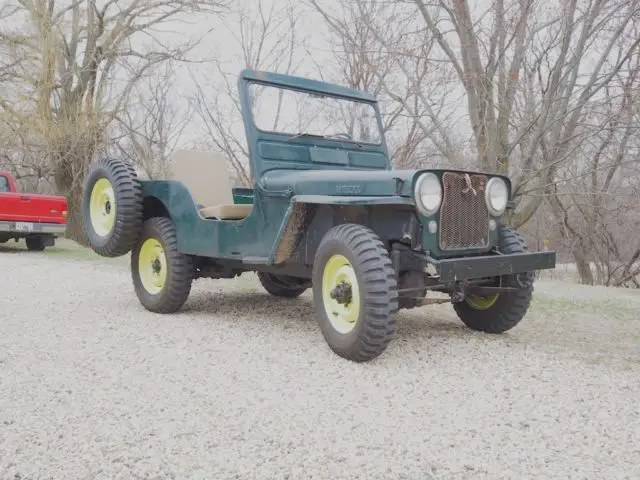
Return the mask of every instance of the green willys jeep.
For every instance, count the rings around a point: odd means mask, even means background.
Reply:
[[[397,309],[450,301],[459,318],[471,329],[501,334],[519,324],[530,304],[536,270],[555,268],[556,252],[529,252],[520,234],[500,222],[505,210],[513,207],[510,180],[504,176],[446,169],[392,170],[376,98],[367,93],[308,79],[246,69],[241,72],[238,82],[252,175],[252,188],[233,188],[224,155],[199,151],[180,151],[175,154],[166,180],[140,180],[131,164],[107,157],[92,166],[86,179],[82,208],[84,225],[93,250],[106,258],[131,254],[132,282],[140,302],[149,312],[176,313],[187,300],[194,278],[231,278],[253,270],[268,293],[280,297],[295,297],[312,288],[316,318],[327,343],[336,354],[354,361],[366,361],[381,355],[395,334]],[[448,294],[439,298],[427,298],[428,290]]]

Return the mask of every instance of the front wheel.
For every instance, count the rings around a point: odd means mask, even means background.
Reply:
[[[177,234],[173,223],[169,218],[155,217],[145,221],[138,241],[132,250],[131,261],[131,269],[134,286],[138,299],[147,310],[156,313],[173,313],[179,310],[186,301],[190,293],[194,271],[193,265],[190,257],[179,252],[177,248]]]
[[[468,296],[464,301],[453,303],[453,307],[459,318],[471,329],[488,333],[499,334],[514,328],[524,317],[529,307],[532,298],[534,278],[532,273],[510,275],[503,277],[502,286],[517,287],[517,289],[506,292],[501,292],[486,296]],[[499,248],[502,254],[506,255],[520,253],[528,251],[525,241],[514,229],[500,225],[499,230]]]
[[[396,276],[388,253],[378,236],[368,228],[353,224],[344,224],[332,228],[323,238],[315,256],[313,271],[313,292],[316,315],[324,338],[332,350],[342,357],[358,362],[371,360],[384,352],[395,333],[396,322],[395,315],[398,309],[398,297]]]

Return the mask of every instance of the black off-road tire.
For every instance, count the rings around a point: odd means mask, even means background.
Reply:
[[[155,313],[168,314],[177,312],[184,304],[189,296],[194,275],[194,267],[191,257],[179,252],[177,248],[177,234],[173,223],[169,218],[161,217],[152,217],[144,222],[142,231],[132,251],[131,260],[131,268],[132,278],[137,297],[143,306],[148,310]],[[144,242],[151,238],[158,240],[162,247],[166,258],[167,272],[165,284],[159,292],[153,293],[146,290],[140,277],[139,262],[140,252]]]
[[[26,236],[25,241],[28,251],[44,251],[45,247],[45,245],[42,237],[36,236],[34,237],[27,237]]]
[[[289,298],[294,298],[299,296],[305,292],[309,287],[304,280],[293,277],[273,274],[265,272],[258,272],[258,277],[260,282],[267,292],[274,296]]]
[[[81,212],[82,210],[83,223],[91,248],[98,254],[105,257],[117,257],[127,254],[133,247],[141,233],[143,218],[143,207],[142,188],[133,166],[123,161],[111,158],[103,158],[93,166],[85,181]],[[104,236],[99,235],[94,229],[91,223],[90,212],[90,202],[92,190],[97,181],[103,178],[107,179],[113,188],[115,197],[115,222],[110,232]]]
[[[398,310],[398,290],[396,276],[388,253],[378,236],[371,229],[355,224],[344,224],[334,227],[326,233],[316,253],[314,262],[312,284],[316,316],[323,335],[330,348],[337,354],[352,361],[361,362],[372,360],[384,352],[395,334],[396,322],[395,314]],[[343,255],[349,261],[356,275],[360,296],[359,315],[352,330],[343,334],[333,326],[324,305],[323,296],[323,276],[326,262],[335,254]]]
[[[502,281],[503,286],[518,287],[518,290],[500,293],[495,303],[487,309],[481,310],[475,308],[465,301],[453,303],[453,307],[460,319],[471,329],[493,334],[503,333],[515,327],[524,317],[530,305],[534,287],[534,277],[533,273],[520,274],[520,283],[524,284],[524,287],[520,286],[515,275],[503,276]],[[526,241],[513,229],[499,224],[498,230],[499,242],[499,249],[504,255],[528,252]]]

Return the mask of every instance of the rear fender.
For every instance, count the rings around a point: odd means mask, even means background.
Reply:
[[[171,219],[171,216],[167,207],[162,200],[157,197],[153,196],[145,196],[143,200],[143,219],[146,220],[153,217],[165,217]]]

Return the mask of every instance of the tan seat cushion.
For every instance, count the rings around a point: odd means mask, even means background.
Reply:
[[[223,204],[219,205],[216,205],[199,209],[202,216],[208,219],[214,218],[219,219],[244,219],[249,215],[253,207],[251,204]]]

